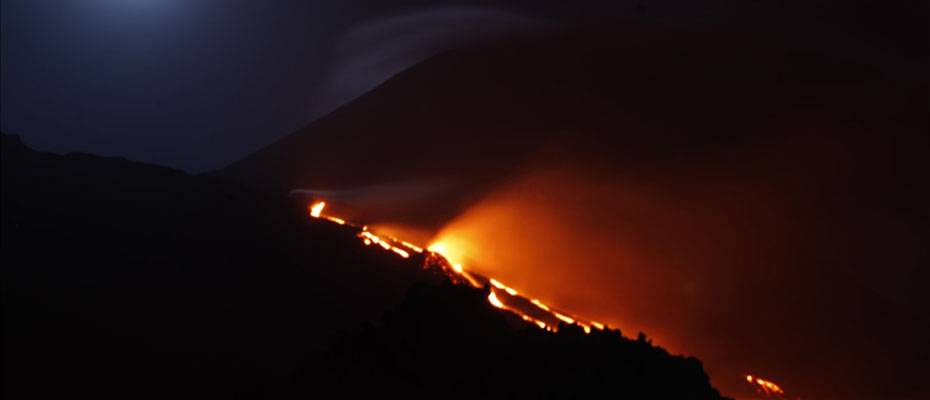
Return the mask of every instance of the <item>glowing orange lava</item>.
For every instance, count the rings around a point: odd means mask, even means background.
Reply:
[[[783,395],[784,393],[780,386],[771,381],[756,377],[752,375],[746,375],[745,378],[747,382],[755,387],[757,391],[767,396],[778,395]]]
[[[359,227],[340,218],[322,213],[326,203],[321,200],[308,206],[309,215],[314,218],[326,220],[337,224],[358,229],[357,237],[367,246],[374,244],[404,259],[410,259],[413,253],[425,255],[416,259],[423,263],[423,267],[438,265],[457,283],[466,283],[478,288],[486,287],[489,292],[487,299],[493,307],[515,314],[523,320],[533,324],[541,329],[551,332],[557,331],[559,323],[579,326],[586,334],[590,334],[594,329],[605,330],[606,326],[599,322],[588,320],[557,311],[537,299],[521,297],[519,292],[496,279],[482,276],[467,269],[463,266],[466,252],[462,251],[462,243],[454,243],[448,238],[431,244],[425,249],[412,243],[391,237],[383,237],[369,230],[367,225]],[[773,382],[746,374],[745,379],[761,393],[767,396],[780,396],[784,394],[783,390]]]
[[[319,218],[323,209],[326,205],[325,202],[321,201],[311,205],[309,208],[309,212],[311,216],[315,218]]]
[[[538,300],[536,299],[531,299],[531,302],[538,307],[546,311],[551,311],[551,309],[549,307]]]
[[[324,218],[341,225],[345,225],[346,223],[346,221],[342,219],[335,217],[328,216]]]
[[[495,287],[501,289],[505,291],[512,296],[514,296],[519,295],[517,291],[507,286],[492,278],[491,280],[490,278],[490,283]]]
[[[424,250],[420,247],[405,241],[401,241],[402,244],[412,250],[418,253],[422,253],[423,251]]]
[[[574,324],[575,320],[567,316],[557,312],[554,312],[554,315],[561,320],[569,324]]]
[[[489,302],[494,306],[498,308],[505,308],[505,305],[497,298],[496,294],[492,291],[489,295],[488,298]]]

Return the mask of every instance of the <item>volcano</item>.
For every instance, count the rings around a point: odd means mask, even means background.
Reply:
[[[743,22],[730,25],[613,21],[596,26],[555,28],[464,45],[420,62],[324,117],[219,171],[198,175],[119,158],[35,152],[14,136],[2,136],[2,274],[3,398],[50,398],[80,395],[96,398],[287,398],[332,397],[573,398],[603,396],[673,399],[772,398],[912,399],[930,397],[923,370],[930,355],[928,301],[929,179],[926,52],[871,48],[856,41],[826,40],[806,29]]]
[[[213,175],[263,190],[314,194],[344,202],[339,218],[414,233],[395,237],[425,245],[434,240],[464,243],[472,271],[495,278],[522,294],[627,331],[646,331],[677,352],[698,355],[724,391],[744,398],[769,393],[772,387],[744,379],[748,375],[771,377],[797,396],[817,398],[910,398],[926,392],[915,369],[930,353],[925,339],[930,331],[925,305],[926,262],[928,185],[922,171],[927,170],[926,59],[869,57],[863,49],[827,47],[790,30],[760,26],[675,27],[632,23],[521,36],[451,50],[409,68],[354,101]],[[904,288],[894,283],[910,276]]]
[[[611,392],[638,397],[722,399],[696,358],[671,355],[641,334],[635,341],[608,327],[587,333],[580,326],[563,324],[556,334],[502,312],[487,301],[495,286],[454,284],[447,263],[436,258],[428,269],[412,253],[386,252],[378,245],[362,243],[357,229],[317,209],[308,215],[306,201],[254,191],[234,182],[194,176],[167,168],[81,154],[56,155],[32,151],[13,136],[2,136],[3,353],[5,398],[51,397],[83,392],[98,398],[240,398],[304,398],[308,396],[396,394],[414,398],[431,398],[441,391],[447,397],[488,398],[591,395]]]

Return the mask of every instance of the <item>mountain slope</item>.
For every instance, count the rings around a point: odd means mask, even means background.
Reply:
[[[401,182],[444,182],[426,217],[417,212],[420,204],[408,206],[403,217],[428,222],[450,216],[458,208],[544,154],[553,153],[614,164],[621,168],[659,160],[680,158],[703,152],[727,152],[758,141],[763,133],[750,129],[789,111],[820,109],[833,113],[862,112],[882,119],[892,113],[902,126],[920,124],[922,87],[889,74],[881,65],[857,60],[849,52],[824,50],[805,38],[743,26],[687,28],[622,22],[610,27],[515,38],[449,51],[410,68],[334,112],[216,173],[257,186],[285,191],[297,188],[332,189]],[[918,76],[919,66],[909,65],[905,75]]]
[[[926,59],[920,51],[887,52],[785,26],[773,30],[748,23],[731,26],[672,26],[627,24],[502,41],[451,51],[418,64],[329,115],[218,172],[220,176],[283,192],[300,187],[357,200],[360,206],[344,214],[352,220],[412,226],[426,231],[425,238],[451,229],[488,258],[474,267],[583,315],[654,332],[679,350],[698,354],[727,393],[750,396],[740,375],[761,367],[805,398],[920,398],[928,391],[916,371],[930,353],[925,337],[930,331],[925,290],[930,193]],[[433,188],[401,199],[395,192],[422,186]]]
[[[287,376],[304,354],[324,348],[327,336],[380,316],[389,305],[401,300],[408,285],[423,279],[423,274],[382,256],[359,251],[353,235],[306,221],[302,205],[244,190],[238,185],[191,176],[171,169],[79,154],[59,155],[36,153],[9,136],[2,137],[3,226],[4,394],[42,396],[65,392],[107,397],[176,397],[246,397]]]
[[[80,154],[58,155],[32,152],[15,137],[2,136],[2,240],[3,398],[45,397],[84,395],[96,398],[270,398],[320,396],[335,391],[432,397],[445,371],[457,370],[463,386],[442,389],[450,397],[504,397],[512,393],[554,395],[584,383],[586,389],[639,396],[720,399],[696,359],[672,356],[644,340],[631,341],[612,331],[584,338],[568,326],[557,336],[511,318],[486,303],[487,291],[450,285],[444,277],[415,263],[360,244],[353,230],[307,217],[304,203],[243,188],[238,184],[189,175],[166,168]],[[544,372],[563,381],[525,391],[517,387],[545,364]],[[578,363],[600,370],[600,378],[571,375]],[[611,352],[610,360],[595,360],[603,350]],[[488,361],[500,366],[489,371]],[[371,324],[384,314],[383,323]]]

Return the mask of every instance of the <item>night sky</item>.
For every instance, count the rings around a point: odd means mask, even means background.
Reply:
[[[421,1],[393,2],[362,0],[330,2],[278,1],[272,3],[247,1],[116,0],[4,1],[2,8],[2,132],[21,135],[26,143],[40,149],[57,152],[76,151],[123,157],[198,172],[220,168],[297,129],[427,56],[467,41],[509,32],[557,25],[602,23],[615,17],[668,21],[676,24],[761,18],[799,30],[809,30],[814,40],[836,41],[836,45],[868,48],[866,57],[900,56],[913,51],[922,36],[921,2],[901,9],[882,5],[857,5],[810,2],[773,6],[718,1],[700,5],[685,1],[578,2],[540,1]]]
[[[2,12],[2,131],[20,135],[31,145],[56,152],[77,151],[120,156],[199,172],[219,168],[304,125],[324,113],[367,90],[399,70],[460,38],[528,23],[546,11],[524,7],[508,9],[424,2],[407,2],[401,5],[378,1],[309,2],[285,1],[270,3],[247,1],[148,1],[86,0],[82,1],[4,1]]]

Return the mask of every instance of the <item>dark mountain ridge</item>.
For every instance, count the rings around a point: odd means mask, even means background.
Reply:
[[[376,393],[432,398],[439,392],[448,397],[533,397],[583,392],[620,394],[636,397],[721,398],[696,359],[673,356],[644,339],[628,340],[615,330],[586,336],[567,325],[556,335],[511,319],[486,303],[487,291],[451,285],[440,276],[407,261],[360,245],[352,231],[306,217],[304,202],[250,190],[237,184],[154,166],[77,154],[63,156],[30,151],[15,137],[2,136],[2,238],[3,398],[39,398],[62,395],[84,395],[100,398],[278,398],[337,393]],[[550,377],[550,385],[535,384],[538,376]],[[378,325],[366,321],[375,321],[387,310],[391,310]]]

